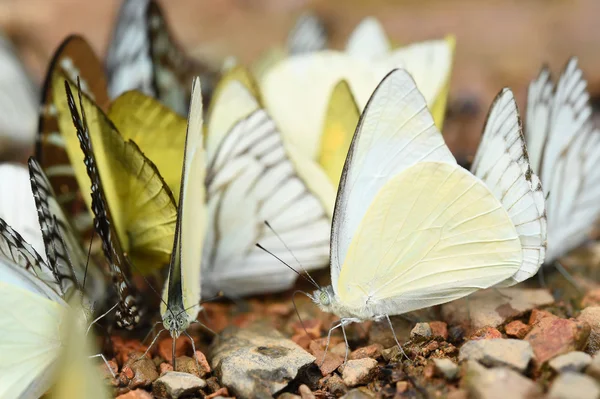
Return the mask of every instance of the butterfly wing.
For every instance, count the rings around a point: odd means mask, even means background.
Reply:
[[[107,52],[106,65],[108,80],[108,91],[112,99],[129,90],[138,90],[147,95],[155,97],[156,93],[150,49],[150,39],[148,22],[146,17],[150,0],[124,0],[119,10],[117,22],[114,28]]]
[[[358,24],[349,37],[346,46],[345,51],[354,57],[363,58],[367,60],[374,60],[384,58],[391,50],[391,45],[383,27],[377,18],[371,17],[366,17]]]
[[[424,98],[417,89],[414,81],[405,70],[393,70],[378,86],[361,116],[341,178],[332,227],[331,268],[333,289],[345,307],[368,309],[369,317],[386,314],[398,314],[448,301],[500,282],[514,274],[518,270],[522,256],[518,235],[503,206],[480,180],[458,166],[436,128]]]
[[[16,147],[29,147],[33,143],[35,132],[35,126],[37,115],[38,91],[9,40],[0,31],[0,65],[2,72],[0,79],[0,101],[2,111],[0,115],[0,142],[2,149],[2,156],[10,155],[8,149]]]
[[[181,175],[181,167],[185,144],[186,120],[154,99],[136,91],[128,91],[120,96],[111,104],[108,115],[109,119],[114,123],[125,140],[131,140],[136,143],[147,158],[153,161],[177,200],[180,191]]]
[[[84,160],[91,182],[92,210],[95,216],[94,221],[95,230],[101,238],[104,255],[109,265],[111,275],[119,297],[119,303],[116,313],[119,327],[130,329],[134,328],[140,321],[141,309],[138,304],[139,300],[135,287],[131,284],[130,263],[124,252],[109,209],[96,163],[95,154],[92,148],[92,143],[80,92],[80,101],[81,117],[67,81],[65,82],[68,103],[84,156]],[[133,150],[128,150],[127,144],[123,142],[123,148],[116,147],[115,152],[125,154],[133,152]]]
[[[206,164],[203,146],[203,112],[200,79],[196,78],[193,84],[185,146],[185,154],[182,170],[182,177],[177,224],[169,271],[169,276],[163,296],[171,314],[186,311],[189,321],[196,319],[199,311],[200,293],[200,275],[203,249],[202,242],[204,235],[206,221],[205,198],[205,189],[204,185]],[[166,315],[167,307],[162,303],[161,308],[161,315]]]
[[[600,171],[595,166],[600,158],[600,131],[593,128],[591,108],[585,80],[575,58],[571,58],[560,77],[553,94],[549,85],[549,75],[544,69],[538,78],[530,87],[528,103],[527,139],[533,161],[538,162],[538,173],[548,196],[546,204],[548,224],[548,239],[549,245],[545,262],[551,262],[585,241],[600,213],[600,185]]]
[[[43,86],[42,103],[38,124],[38,137],[35,155],[43,170],[46,174],[56,194],[56,198],[77,231],[88,237],[92,231],[92,221],[91,214],[85,206],[84,201],[75,173],[72,162],[67,153],[65,138],[59,122],[61,116],[70,123],[70,115],[67,109],[60,109],[56,103],[64,98],[64,90],[55,97],[53,89],[53,77],[58,73],[75,79],[79,77],[83,90],[101,106],[107,106],[109,102],[103,68],[99,60],[86,40],[79,36],[71,35],[64,40],[55,52],[49,66]],[[80,163],[80,157],[73,160],[74,164]]]
[[[347,82],[342,81],[336,85],[330,98],[321,141],[321,148],[319,155],[318,162],[325,170],[332,183],[336,186],[339,181],[343,167],[354,132],[360,116],[360,112]]]
[[[544,195],[540,180],[531,169],[516,103],[512,92],[508,89],[503,89],[494,100],[488,116],[481,142],[470,170],[486,184],[507,211],[519,235],[523,251],[523,264],[517,273],[502,285],[513,285],[534,275],[544,261],[547,232]]]
[[[143,274],[160,268],[169,263],[176,220],[176,206],[171,191],[159,173],[155,165],[145,156],[134,142],[124,140],[114,125],[94,102],[82,93],[82,104],[88,119],[89,134],[93,142],[95,162],[99,174],[102,178],[104,196],[111,213],[111,225],[118,235],[111,239],[119,240],[123,250],[127,252],[137,270]],[[64,114],[60,117],[61,129],[69,155],[74,161],[75,173],[81,188],[90,185],[90,178],[84,164],[80,161],[82,156],[76,130],[71,119],[64,118]],[[64,76],[56,75],[54,87],[57,93],[65,93]],[[56,103],[59,108],[71,113],[66,94],[63,99]],[[86,203],[92,209],[91,198],[86,197]],[[76,90],[76,86],[69,82],[71,88]]]
[[[290,32],[287,39],[287,47],[290,54],[293,55],[324,50],[327,45],[327,33],[324,25],[319,17],[311,13],[305,13],[299,16],[294,26]]]

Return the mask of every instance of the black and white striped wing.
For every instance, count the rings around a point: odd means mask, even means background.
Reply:
[[[600,131],[594,128],[587,84],[575,58],[571,58],[563,71],[553,92],[547,71],[543,69],[537,80],[532,83],[529,90],[526,137],[532,160],[536,160],[537,170],[548,198],[546,203],[548,224],[548,249],[545,262],[551,262],[584,242],[600,213],[600,170],[597,166],[600,156]]]
[[[327,32],[323,22],[319,17],[311,13],[304,13],[298,17],[296,23],[290,32],[287,39],[287,46],[288,50],[291,55],[300,54],[318,51],[326,49],[327,45]]]
[[[150,55],[150,41],[149,30],[146,16],[150,0],[125,0],[120,8],[116,25],[113,31],[107,54],[106,65],[108,77],[108,90],[111,98],[115,98],[125,91],[132,90],[138,90],[150,96],[156,96],[153,78],[153,67]]]
[[[104,254],[109,265],[110,271],[118,296],[119,303],[116,312],[116,321],[119,328],[134,329],[140,321],[142,310],[138,304],[139,300],[135,287],[131,282],[129,261],[122,248],[116,231],[111,221],[111,217],[98,171],[88,126],[85,116],[85,112],[83,107],[81,89],[79,93],[80,115],[71,91],[69,84],[65,81],[68,104],[84,156],[84,160],[91,183],[92,207],[94,215],[94,227],[101,239]]]
[[[545,258],[547,231],[544,195],[540,179],[531,170],[517,106],[512,92],[505,88],[496,96],[489,113],[482,138],[471,169],[473,173],[483,181],[502,204],[514,224],[520,239],[523,252],[523,259],[520,269],[510,278],[499,285],[508,286],[523,281],[536,274]]]
[[[230,295],[237,296],[285,290],[294,283],[296,275],[273,257],[255,246],[257,242],[293,266],[299,268],[298,261],[306,270],[325,266],[328,261],[330,222],[322,204],[311,192],[298,175],[283,146],[280,134],[275,125],[264,110],[257,110],[234,125],[224,138],[211,160],[207,173],[208,228],[204,246],[203,263],[203,296],[209,296],[221,290]],[[265,225],[267,220],[284,243]],[[291,250],[296,259],[290,254],[285,245]]]
[[[71,225],[65,216],[56,198],[49,181],[37,161],[32,157],[28,161],[31,186],[37,209],[39,222],[42,232],[48,263],[61,286],[63,292],[68,293],[73,289],[86,292],[87,296],[93,300],[100,300],[105,294],[104,276],[93,260],[86,255]]]

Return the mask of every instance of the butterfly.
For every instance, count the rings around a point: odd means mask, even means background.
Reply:
[[[65,220],[61,213],[53,213],[57,206],[49,184],[40,167],[34,159],[30,157],[29,168],[32,189],[38,211],[41,229],[44,239],[47,261],[10,226],[0,219],[0,293],[3,299],[0,305],[0,331],[3,337],[0,347],[4,360],[0,368],[0,397],[39,397],[48,389],[54,379],[57,363],[68,340],[65,335],[66,318],[69,307],[68,302],[75,302],[84,308],[80,314],[86,322],[90,320],[92,301],[100,299],[105,290],[103,277],[92,263],[87,263],[87,258],[80,256],[82,249],[70,245],[73,241],[71,230],[65,228]]]
[[[118,17],[108,49],[106,62],[110,94],[113,98],[128,90],[136,89],[158,100],[180,114],[185,116],[189,103],[192,78],[198,74],[202,76],[204,83],[204,98],[209,99],[213,81],[218,73],[206,63],[190,58],[172,36],[162,11],[157,2],[152,0],[124,0],[119,11]]]
[[[294,55],[324,50],[327,46],[328,35],[323,22],[319,17],[314,14],[309,12],[305,12],[298,17],[295,24],[289,32],[286,46],[290,55]]]
[[[532,168],[539,175],[547,195],[548,249],[545,263],[550,264],[585,241],[600,213],[600,172],[596,166],[600,157],[600,131],[593,126],[591,109],[587,84],[579,67],[577,58],[571,58],[561,74],[555,86],[552,82],[549,70],[545,66],[537,78],[529,85],[525,131]]]
[[[0,31],[0,66],[2,73],[0,80],[0,102],[2,111],[0,115],[0,157],[5,158],[14,157],[14,152],[29,151],[29,147],[33,144],[35,135],[35,125],[37,116],[38,88],[33,82],[12,44],[4,34]]]
[[[387,320],[391,327],[390,316],[444,303],[468,295],[474,291],[496,285],[512,277],[524,267],[524,248],[518,231],[503,205],[484,182],[457,164],[435,125],[426,101],[407,70],[397,69],[389,73],[376,88],[364,109],[357,127],[340,180],[331,229],[330,267],[331,285],[317,290],[309,296],[322,310],[340,316],[340,322],[330,330],[366,320]],[[532,197],[535,191],[529,190],[523,194]]]
[[[297,276],[290,270],[282,269],[277,261],[254,244],[258,243],[280,256],[287,262],[301,265],[309,270],[325,266],[328,258],[329,225],[333,207],[319,198],[334,198],[333,190],[326,177],[316,164],[284,145],[277,126],[243,82],[227,75],[217,87],[209,115],[205,142],[207,151],[206,191],[208,218],[202,265],[202,288],[204,295],[211,296],[221,291],[226,295],[236,297],[260,293],[280,291],[290,288]]]
[[[428,105],[436,115],[443,115],[443,111],[438,111],[439,106],[445,107],[445,101],[439,98],[446,95],[443,89],[449,80],[454,43],[450,39],[418,43],[403,48],[389,57],[376,61],[353,56],[347,53],[330,50],[287,58],[270,69],[260,81],[261,92],[265,107],[270,113],[288,142],[294,145],[304,154],[314,160],[319,158],[328,100],[331,96],[334,88],[340,81],[345,80],[349,86],[359,109],[363,109],[371,93],[381,79],[394,67],[404,67],[412,74],[427,100]],[[441,118],[436,122],[441,125]]]

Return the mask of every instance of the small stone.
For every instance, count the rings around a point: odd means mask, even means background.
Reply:
[[[115,360],[109,360],[105,363],[106,362],[101,362],[100,367],[102,371],[104,378],[108,378],[112,379],[114,374],[115,376],[118,372],[118,365]]]
[[[528,325],[532,326],[540,321],[544,318],[557,318],[559,317],[545,310],[533,309],[531,313],[528,321]]]
[[[323,326],[323,321],[319,319],[311,319],[301,322],[299,321],[292,324],[293,329],[296,334],[300,333],[307,334],[314,339],[320,338]]]
[[[481,399],[527,399],[541,394],[541,390],[534,382],[511,369],[507,367],[500,367],[489,369],[470,359],[467,364],[467,376],[463,379],[470,398]]]
[[[407,391],[409,386],[409,385],[407,381],[398,381],[396,384],[396,391],[399,393],[403,393]]]
[[[495,289],[479,291],[465,298],[450,302],[442,305],[442,315],[444,320],[452,325],[471,322],[472,327],[476,329],[486,326],[497,327],[505,323],[507,320],[516,318],[537,307],[548,305],[554,303],[554,299],[547,289],[542,289],[505,288],[507,289]]]
[[[199,366],[195,359],[193,359],[187,356],[182,356],[177,358],[175,371],[180,372],[188,373],[196,376],[202,378],[205,373],[201,373]]]
[[[265,311],[266,314],[271,315],[283,317],[288,316],[292,311],[292,305],[288,302],[276,302],[278,303],[273,303],[267,306],[266,310]]]
[[[468,393],[466,390],[462,389],[457,389],[449,392],[447,396],[447,399],[468,399]]]
[[[590,333],[590,326],[586,322],[569,319],[563,319],[556,317],[545,317],[535,324],[529,333],[525,336],[524,340],[529,342],[535,354],[537,364],[541,365],[553,358],[559,355],[584,348]]]
[[[207,388],[209,392],[215,392],[222,388],[221,387],[216,377],[211,377],[207,379],[206,380],[207,384]]]
[[[459,367],[454,362],[449,359],[445,358],[434,358],[433,360],[435,367],[436,375],[443,377],[448,380],[453,380],[457,378],[459,374]]]
[[[345,359],[348,349],[344,341],[339,343],[330,347],[330,351],[334,354],[339,356]]]
[[[382,357],[383,357],[385,361],[389,362],[390,360],[395,359],[402,355],[397,345],[396,345],[382,351]]]
[[[343,396],[342,395],[341,399],[368,399],[375,398],[376,394],[369,390],[365,387],[359,387],[361,388],[356,388],[351,390]]]
[[[291,338],[291,340],[301,347],[306,350],[309,348],[311,341],[312,343],[312,338],[302,331],[301,333],[294,334]]]
[[[303,384],[299,386],[298,391],[302,399],[316,399],[315,396],[307,385]]]
[[[500,366],[508,366],[520,372],[524,372],[533,356],[532,348],[528,342],[514,339],[492,339],[486,340],[469,341],[460,348],[459,361],[470,360],[475,360],[489,367]]]
[[[130,340],[117,336],[111,338],[113,350],[116,354],[116,359],[119,365],[124,365],[128,361],[130,357],[132,352],[141,353],[143,354],[147,349],[147,346],[143,345],[139,340],[130,339]]]
[[[198,350],[195,353],[195,360],[197,360],[200,367],[200,378],[204,378],[206,375],[211,373],[211,369],[206,357],[203,352],[202,352]]]
[[[502,334],[496,328],[489,326],[485,326],[473,332],[468,338],[470,340],[480,340],[493,339],[502,338]]]
[[[530,330],[530,326],[527,325],[520,320],[516,320],[509,323],[505,326],[505,331],[507,336],[521,339],[525,337]]]
[[[117,396],[116,399],[153,399],[153,396],[148,392],[144,390],[140,389],[137,389],[130,391],[122,395]]]
[[[227,397],[230,397],[229,393],[226,387],[222,387],[224,388],[220,388],[213,393],[204,397],[204,399],[215,399]]]
[[[300,395],[293,394],[288,392],[285,392],[278,396],[277,399],[302,399]]]
[[[586,322],[590,325],[591,329],[587,344],[586,343],[585,351],[590,354],[594,354],[600,350],[600,306],[594,306],[583,309],[577,319],[578,320]]]
[[[553,399],[597,399],[600,395],[600,388],[594,379],[586,375],[571,372],[567,372],[559,375],[553,382],[548,394],[548,398]]]
[[[427,356],[439,348],[440,345],[438,341],[430,341],[422,350],[422,352],[423,356]]]
[[[589,366],[587,367],[586,372],[589,375],[597,379],[598,380],[600,380],[600,352],[597,352],[592,358],[592,360]]]
[[[448,328],[446,323],[441,321],[433,321],[428,323],[430,327],[432,332],[432,336],[436,339],[440,339],[445,340],[448,338]]]
[[[362,347],[354,351],[350,354],[349,359],[353,360],[358,359],[365,358],[369,357],[370,358],[376,359],[381,356],[383,350],[383,346],[380,344],[372,344],[365,347]]]
[[[124,366],[123,371],[127,376],[129,380],[128,388],[132,389],[146,387],[150,386],[159,376],[154,363],[152,360],[146,357],[141,357],[142,354],[136,354],[136,356],[132,356]]]
[[[158,350],[158,355],[167,361],[172,364],[172,338],[168,338],[160,341],[157,346]],[[175,354],[176,358],[184,355],[187,353],[191,352],[191,348],[192,348],[190,340],[184,336],[180,336],[176,341]]]
[[[169,372],[157,379],[152,385],[152,393],[157,397],[177,399],[182,396],[190,396],[197,393],[206,386],[206,382],[199,378],[190,374],[178,372]]]
[[[243,329],[232,327],[225,329],[215,340],[212,346],[212,353],[211,366],[222,385],[227,387],[232,394],[238,397],[259,397],[270,396],[286,387],[297,375],[300,369],[310,366],[317,359],[273,328],[263,324],[255,324]]]
[[[426,379],[430,380],[434,377],[435,373],[435,366],[433,362],[427,362],[427,363],[423,369],[422,374]]]
[[[583,352],[578,351],[574,351],[563,355],[558,356],[549,361],[549,366],[555,371],[559,373],[570,372],[580,372],[590,365],[592,361],[592,357],[588,354]]]
[[[349,360],[346,364],[342,366],[342,379],[345,385],[352,387],[359,385],[364,385],[371,381],[374,378],[378,371],[378,364],[376,360],[369,358],[362,358],[364,359]]]
[[[348,391],[348,387],[344,383],[341,377],[336,374],[331,375],[331,376],[324,378],[322,385],[332,394],[336,396],[342,395]]]
[[[336,354],[330,351],[325,354],[324,348],[321,347],[316,341],[312,341],[309,347],[310,353],[314,356],[319,367],[322,375],[325,376],[331,373],[341,366],[344,361],[344,357]]]
[[[581,308],[584,308],[592,306],[600,306],[600,288],[596,288],[588,291],[583,298],[581,302]]]
[[[167,372],[173,371],[173,368],[171,364],[164,362],[162,363],[161,363],[159,367],[159,371],[161,376]]]
[[[430,339],[432,336],[432,330],[429,324],[427,323],[417,323],[410,333],[410,338],[414,341],[422,341]]]

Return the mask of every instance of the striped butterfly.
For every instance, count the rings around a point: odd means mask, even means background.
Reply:
[[[587,84],[577,63],[577,58],[571,58],[564,69],[556,84],[552,83],[549,70],[544,67],[537,78],[529,85],[525,130],[528,148],[533,169],[540,177],[547,194],[548,239],[547,264],[554,262],[569,251],[585,242],[600,213],[600,172],[596,166],[600,156],[600,131],[593,126],[591,109]]]
[[[510,279],[530,264],[525,261],[527,254],[518,231],[508,211],[486,183],[458,165],[447,147],[415,82],[407,71],[400,69],[389,73],[374,91],[361,116],[343,170],[336,201],[331,232],[331,286],[317,289],[310,297],[323,310],[339,316],[341,321],[330,330],[366,320],[387,320],[391,327],[390,316],[448,302]],[[518,175],[516,182],[525,189],[522,194],[530,197],[537,196],[537,188],[531,186],[524,175]],[[502,113],[503,100],[495,103],[491,114]],[[533,215],[539,211],[534,207],[523,207],[524,211]],[[490,135],[490,140],[497,136],[504,140],[504,133]],[[500,166],[497,173],[506,173]],[[493,122],[489,126],[504,126]]]

